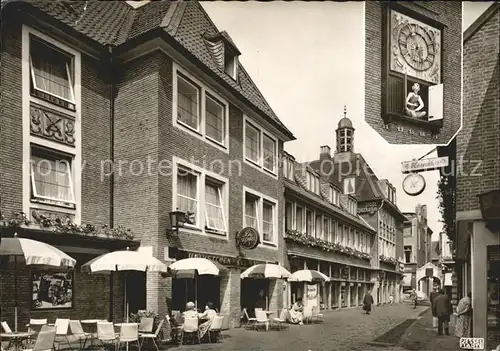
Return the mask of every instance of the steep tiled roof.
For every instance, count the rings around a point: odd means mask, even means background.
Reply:
[[[219,31],[202,7],[197,1],[152,1],[135,9],[124,1],[57,1],[35,0],[18,0],[11,3],[26,3],[54,18],[62,23],[102,45],[111,45],[118,46],[132,39],[156,29],[161,28],[192,54],[204,65],[222,79],[245,98],[251,104],[261,111],[291,139],[296,139],[293,135],[278,118],[246,71],[243,66],[239,64],[237,81],[233,79],[220,68],[214,60],[204,38],[218,34],[222,35],[236,47],[233,41],[227,33]]]

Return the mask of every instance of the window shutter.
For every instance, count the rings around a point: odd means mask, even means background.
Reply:
[[[443,120],[443,102],[444,84],[437,84],[439,85],[430,86],[428,90],[429,98],[429,121]]]

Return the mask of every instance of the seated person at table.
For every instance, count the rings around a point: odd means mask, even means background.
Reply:
[[[213,320],[217,315],[217,313],[214,308],[213,303],[209,302],[207,302],[204,313],[200,314],[199,318],[204,321],[203,323],[199,325],[199,332],[200,338],[203,338],[206,333],[208,330]]]
[[[182,314],[183,321],[184,320],[188,318],[198,318],[198,313],[195,309],[195,304],[192,302],[188,302],[186,305],[186,309]]]
[[[297,323],[301,325],[303,324],[304,317],[303,312],[304,307],[302,303],[302,299],[301,298],[297,298],[296,302],[295,302],[290,311],[290,319],[291,323],[297,324]]]

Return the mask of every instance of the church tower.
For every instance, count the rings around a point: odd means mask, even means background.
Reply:
[[[346,106],[344,106],[344,117],[339,121],[338,126],[336,130],[336,153],[350,152],[354,151],[353,145],[354,139],[354,130],[351,120],[347,117]]]

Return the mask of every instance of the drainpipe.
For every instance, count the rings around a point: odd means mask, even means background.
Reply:
[[[108,45],[109,71],[108,81],[109,97],[110,101],[109,106],[110,132],[110,156],[111,166],[114,167],[114,109],[115,89],[113,64],[114,66],[113,57],[113,47]],[[109,194],[110,199],[109,204],[109,227],[114,228],[114,175],[113,168],[110,170],[109,187],[110,185]],[[113,294],[114,286],[113,282],[114,280],[114,275],[112,271],[109,278],[110,295],[109,300],[109,313],[108,320],[113,321],[114,311],[114,292]]]

